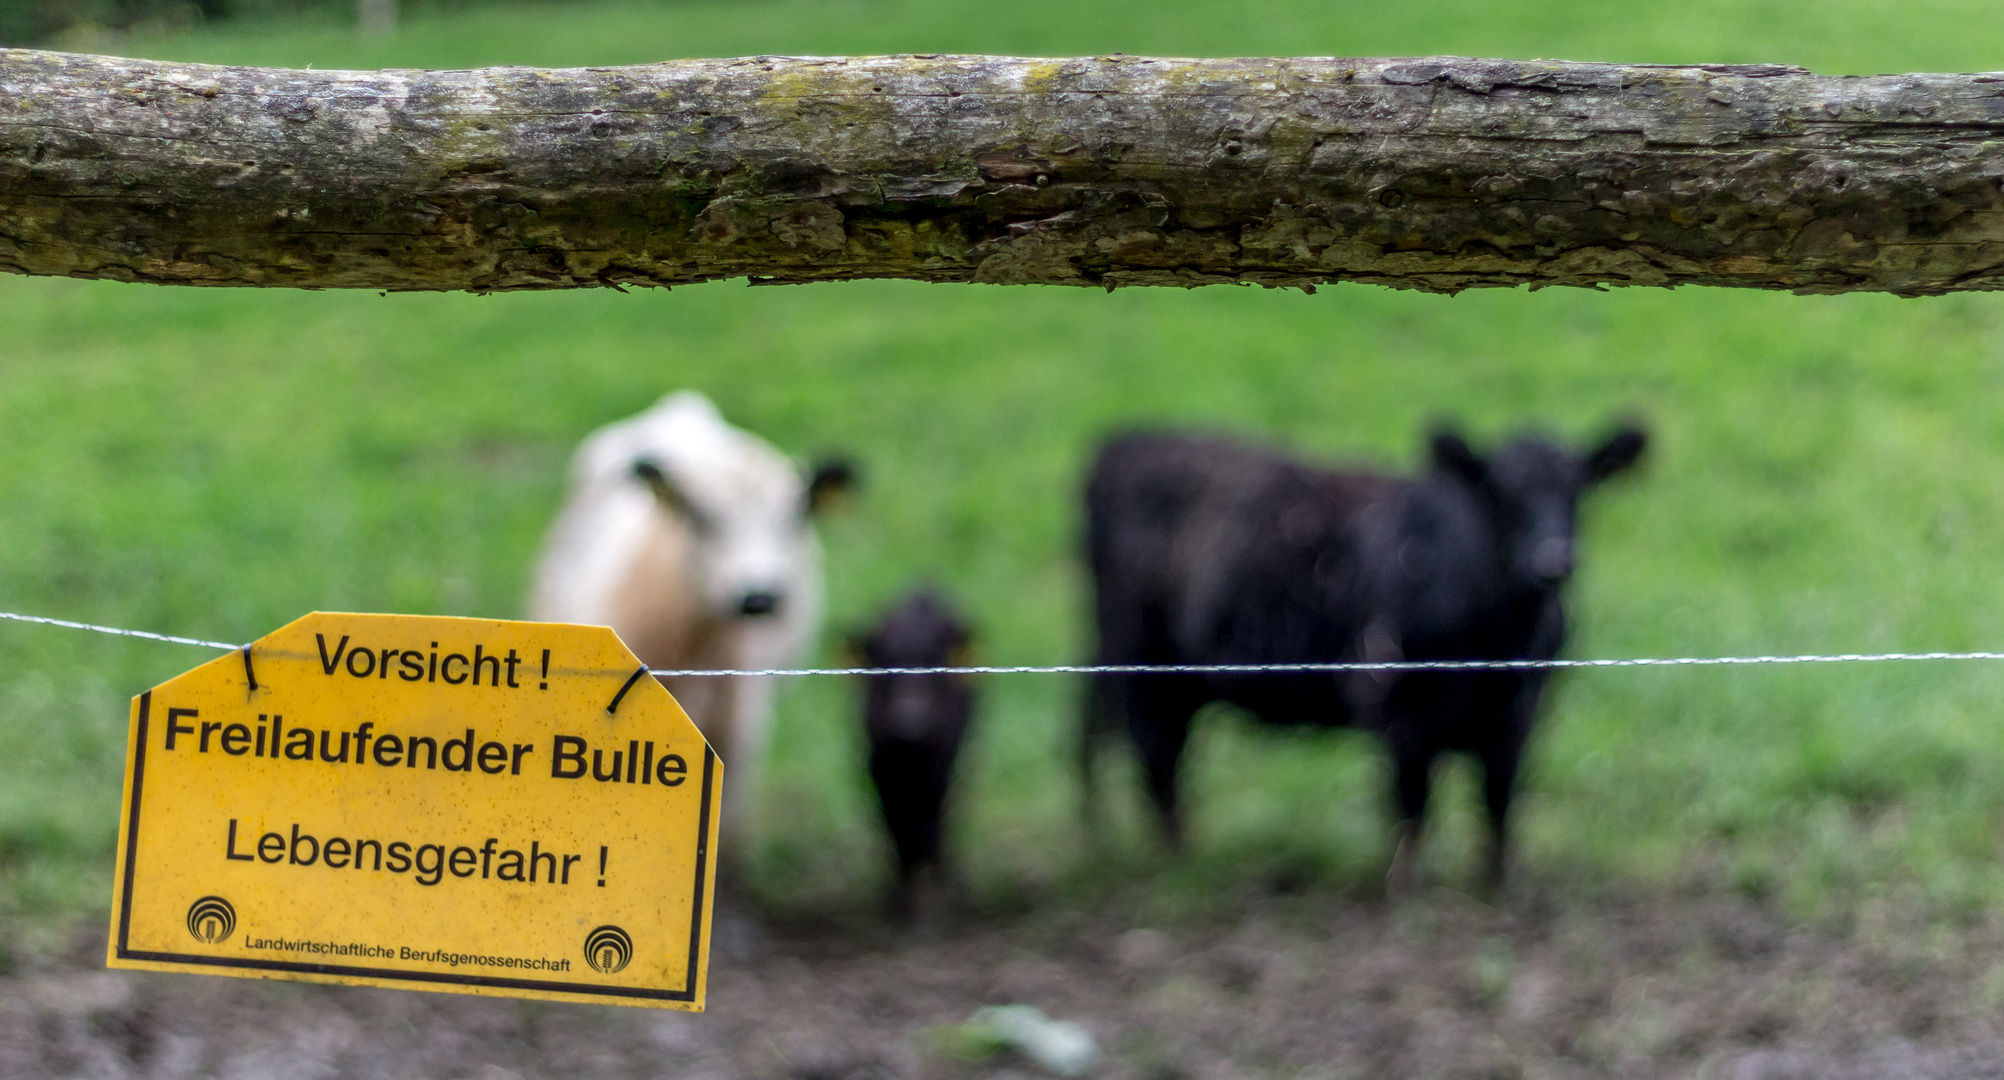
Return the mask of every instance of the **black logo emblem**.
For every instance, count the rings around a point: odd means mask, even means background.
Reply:
[[[186,924],[190,933],[196,940],[209,944],[218,944],[230,937],[235,927],[236,914],[232,905],[226,900],[217,896],[206,896],[196,900],[187,913]]]
[[[592,968],[602,974],[615,974],[627,966],[631,959],[633,948],[629,935],[620,927],[613,925],[605,925],[592,930],[585,941],[585,957]]]

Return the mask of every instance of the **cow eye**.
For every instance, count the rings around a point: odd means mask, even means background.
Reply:
[[[685,503],[681,509],[693,528],[699,533],[706,535],[714,535],[719,529],[717,520],[711,515],[702,509],[692,504]]]

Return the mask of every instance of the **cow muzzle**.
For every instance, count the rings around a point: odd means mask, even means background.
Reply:
[[[739,613],[744,616],[753,617],[773,615],[779,611],[782,601],[781,593],[773,591],[754,591],[744,594],[739,603]]]
[[[1569,576],[1573,568],[1573,547],[1567,539],[1553,537],[1541,541],[1533,551],[1531,569],[1541,579],[1549,583],[1556,583]]]

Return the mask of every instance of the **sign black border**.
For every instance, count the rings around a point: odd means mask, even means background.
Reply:
[[[667,991],[447,973],[415,972],[392,969],[221,957],[133,950],[128,948],[151,698],[150,690],[140,696],[128,821],[117,948],[118,959],[240,969],[368,978],[381,980],[541,991],[618,998],[688,1002],[694,1001],[702,943],[703,908],[709,864],[708,853],[715,753],[706,743],[702,776],[703,790],[699,811],[694,899],[685,990]]]

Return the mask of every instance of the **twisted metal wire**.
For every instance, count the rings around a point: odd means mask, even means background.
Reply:
[[[44,625],[179,644],[198,646],[228,651],[237,649],[243,646],[203,639],[161,634],[145,631],[120,628],[54,618],[0,611],[0,619],[19,622]]]
[[[1577,668],[1692,666],[1939,660],[2004,660],[2004,652],[1930,652],[1922,653],[1829,654],[1659,658],[1372,661],[1309,663],[1237,664],[988,666],[879,668],[859,667],[799,669],[661,669],[650,672],[659,677],[861,675],[995,674],[1202,674],[1325,673],[1352,671],[1466,671]]]
[[[1328,673],[1355,671],[1480,671],[1591,668],[1708,666],[1877,662],[2004,660],[2004,651],[1936,652],[1903,652],[1651,658],[1367,661],[1242,664],[1097,665],[977,665],[965,666],[720,669],[649,669],[657,677],[786,677],[821,676],[1080,674],[1199,674]],[[244,645],[1,611],[0,619],[229,651],[240,649]]]

